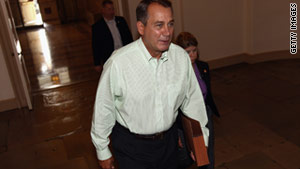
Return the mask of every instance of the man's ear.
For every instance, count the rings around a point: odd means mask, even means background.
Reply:
[[[144,33],[145,25],[140,21],[138,21],[137,24],[137,29],[140,35],[144,35]]]

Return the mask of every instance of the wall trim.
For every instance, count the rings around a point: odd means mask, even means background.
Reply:
[[[246,62],[250,64],[254,64],[254,63],[270,61],[274,60],[291,59],[300,59],[300,53],[294,55],[290,54],[289,50],[283,50],[281,51],[277,51],[261,53],[253,55],[248,55],[248,56],[245,61]]]
[[[228,66],[237,64],[245,62],[245,58],[249,56],[246,54],[236,54],[238,55],[228,56],[223,58],[207,61],[210,67],[210,69],[215,69]]]
[[[0,112],[6,111],[14,109],[19,108],[17,102],[17,101],[14,97],[13,99],[9,99],[0,101]]]
[[[262,62],[270,61],[274,60],[293,59],[300,59],[300,53],[294,55],[290,54],[289,50],[284,50],[282,51],[277,51],[261,53],[252,55],[244,53],[231,56],[224,57],[224,58],[207,61],[209,63],[210,67],[210,69],[215,69],[228,66],[237,64],[242,63],[247,63],[252,64]]]

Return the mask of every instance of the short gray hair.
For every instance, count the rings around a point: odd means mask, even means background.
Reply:
[[[146,25],[148,20],[148,8],[150,4],[155,3],[156,3],[166,8],[171,8],[172,13],[173,12],[172,3],[168,0],[142,0],[138,5],[136,9],[136,13],[137,21],[141,21],[144,25]]]

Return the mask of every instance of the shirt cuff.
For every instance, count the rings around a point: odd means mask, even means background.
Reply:
[[[112,155],[108,147],[102,150],[96,150],[98,159],[101,160],[106,160],[110,158],[111,156],[112,158]]]
[[[209,143],[208,142],[208,136],[204,136],[203,138],[204,138],[205,145],[208,149],[209,144],[208,146]]]
[[[202,129],[202,132],[205,145],[207,148],[209,145],[209,132],[208,128],[204,127],[200,129]]]

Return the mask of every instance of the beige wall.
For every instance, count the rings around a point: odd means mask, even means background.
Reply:
[[[130,24],[129,26],[132,32],[133,38],[136,39],[139,37],[136,26],[136,8],[138,4],[141,1],[139,0],[128,0],[128,8],[129,12]]]
[[[0,76],[1,80],[0,87],[1,90],[0,95],[0,102],[3,101],[8,100],[16,98],[15,97],[13,90],[12,85],[8,72],[4,58],[4,52],[2,48],[2,44],[0,44]]]
[[[250,34],[252,35],[252,40],[250,43],[249,53],[254,54],[272,51],[289,50],[289,35],[290,31],[289,27],[290,7],[289,2],[296,2],[296,0],[265,0],[263,1],[252,1],[251,7],[250,20],[252,27]],[[300,30],[299,22],[300,14],[299,16],[300,10],[300,4],[298,0],[298,40],[300,35],[299,28]],[[298,47],[299,49],[299,42]]]
[[[173,16],[175,21],[174,34],[173,40],[174,39],[175,39],[178,34],[183,31],[184,24],[183,23],[183,11],[182,6],[184,1],[180,0],[171,0],[173,8],[173,12],[174,12]]]
[[[216,0],[205,1],[193,0],[185,0],[182,5],[183,13],[183,30],[188,31],[194,34],[197,38],[199,42],[200,57],[204,60],[212,60],[228,56],[237,55],[235,54],[243,53],[243,40],[244,36],[243,31],[243,1],[239,0],[216,1]]]
[[[181,31],[188,31],[194,34],[197,38],[199,42],[200,56],[204,60],[215,60],[235,55],[244,53],[252,55],[261,53],[278,51],[289,50],[289,2],[296,2],[296,0],[266,0],[262,1],[252,0],[229,0],[225,1],[209,0],[171,0],[173,4],[175,23],[175,37]],[[135,9],[140,0],[129,0],[129,12],[131,25],[130,26],[133,33],[134,37],[138,37],[135,22]],[[298,3],[298,21],[300,17],[300,3]],[[298,40],[300,33],[300,27],[298,22]],[[298,41],[298,48],[300,46]]]
[[[243,40],[244,36],[243,31],[243,1],[239,0],[217,1],[219,2],[213,1],[185,0],[172,0],[174,10],[175,28],[174,36],[176,37],[180,31],[188,31],[194,34],[198,38],[201,55],[204,60],[211,60],[242,53],[244,52]],[[130,0],[129,5],[129,10],[131,22],[131,29],[135,38],[138,36],[136,31],[135,18],[135,9],[140,0]]]

